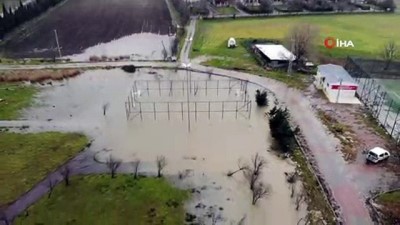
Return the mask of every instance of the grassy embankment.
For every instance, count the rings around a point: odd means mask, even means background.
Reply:
[[[307,198],[308,210],[320,211],[324,219],[326,220],[327,224],[331,225],[335,224],[334,215],[327,202],[324,197],[322,188],[318,184],[316,179],[312,172],[307,165],[307,161],[305,157],[298,148],[293,152],[293,159],[297,164],[299,171],[301,171],[301,176]]]
[[[397,219],[397,223],[400,219],[400,190],[397,191],[391,192],[389,193],[385,193],[379,196],[376,200],[382,207],[381,209],[384,214],[386,221],[385,221],[387,225],[395,223],[392,221]]]
[[[60,80],[74,77],[79,75],[82,71],[75,69],[59,69],[55,70],[49,69],[42,70],[9,70],[0,72],[0,120],[8,120],[17,119],[20,115],[22,109],[29,106],[37,90],[34,86],[23,85],[19,82],[23,81],[36,82],[42,82],[50,80]]]
[[[238,39],[272,39],[283,40],[293,26],[302,23],[307,23],[313,25],[318,28],[319,35],[316,39],[317,52],[324,57],[339,58],[343,58],[349,55],[375,58],[380,54],[383,44],[390,39],[396,40],[400,40],[400,30],[396,28],[400,18],[400,14],[368,14],[366,15],[336,15],[265,18],[210,20],[199,21],[196,34],[193,45],[192,58],[203,55],[220,57],[209,60],[204,64],[208,65],[223,68],[231,69],[235,68],[242,69],[248,72],[267,76],[287,83],[291,86],[302,88],[299,82],[303,81],[305,77],[289,77],[282,73],[276,72],[267,72],[258,66],[252,55],[241,45],[234,49],[227,49],[226,44],[227,40],[231,37]],[[335,37],[344,40],[351,40],[354,44],[356,48],[344,48],[326,49],[323,45],[323,40],[329,36]]]
[[[0,84],[0,120],[8,120],[17,119],[20,115],[21,110],[31,104],[31,101],[36,92],[35,88],[31,86],[25,86],[18,84]]]
[[[49,173],[54,170],[64,162],[82,150],[87,145],[88,140],[84,135],[75,133],[64,133],[52,132],[25,134],[18,133],[0,132],[0,185],[0,205],[11,202],[28,190],[42,179]]]
[[[16,225],[53,224],[75,224],[79,225],[96,224],[154,224],[177,225],[183,225],[185,214],[183,202],[189,197],[188,192],[174,188],[164,179],[152,178],[142,178],[135,181],[131,175],[119,175],[113,179],[108,175],[93,175],[89,176],[79,176],[71,178],[71,186],[60,185],[55,188],[50,198],[45,197],[28,209],[27,216],[18,217],[15,223]]]

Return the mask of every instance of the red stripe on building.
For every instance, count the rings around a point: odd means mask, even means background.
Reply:
[[[337,89],[344,90],[357,90],[357,87],[359,86],[351,85],[332,85],[331,88],[333,90],[339,90]]]

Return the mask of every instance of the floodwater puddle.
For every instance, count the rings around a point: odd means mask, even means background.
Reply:
[[[42,121],[38,130],[55,129],[66,131],[80,131],[89,135],[94,141],[89,151],[100,152],[97,156],[99,161],[104,161],[111,155],[127,164],[139,158],[142,162],[141,171],[156,173],[155,157],[162,155],[166,157],[168,163],[165,169],[165,174],[174,177],[173,182],[178,186],[192,190],[193,197],[187,204],[188,212],[207,221],[211,219],[206,213],[213,211],[214,215],[220,216],[219,224],[237,224],[241,219],[248,225],[267,224],[294,225],[307,213],[306,204],[302,203],[297,211],[284,172],[294,172],[295,167],[290,161],[281,159],[269,150],[271,146],[271,139],[265,112],[269,108],[261,109],[254,104],[254,94],[257,86],[237,80],[182,71],[164,70],[155,71],[141,70],[133,74],[126,73],[119,69],[112,70],[93,70],[85,72],[81,76],[61,82],[56,82],[51,86],[45,86],[38,96],[36,105],[25,112],[25,119],[29,121]],[[247,162],[258,152],[267,162],[261,177],[262,182],[271,188],[268,196],[258,201],[255,206],[251,204],[251,194],[248,184],[241,171],[230,177],[225,174],[229,171],[238,169],[238,161]],[[186,175],[178,179],[178,174]]]
[[[105,43],[100,43],[94,46],[85,49],[82,53],[64,57],[76,62],[79,61],[88,61],[92,57],[102,58],[103,57],[111,58],[128,57],[132,60],[164,60],[163,50],[165,49],[170,56],[171,44],[175,36],[153,34],[155,33],[136,33]]]

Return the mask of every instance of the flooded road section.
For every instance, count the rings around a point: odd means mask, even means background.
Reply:
[[[43,87],[38,97],[36,106],[25,111],[25,119],[32,121],[43,121],[43,127],[35,130],[55,129],[65,131],[81,131],[95,139],[89,151],[96,155],[97,160],[104,161],[111,155],[127,163],[139,158],[143,165],[140,171],[156,173],[155,158],[160,155],[166,156],[168,164],[165,169],[165,174],[175,177],[186,170],[184,179],[173,179],[175,185],[193,190],[193,199],[187,203],[187,211],[207,221],[212,219],[205,215],[212,209],[219,219],[219,224],[236,224],[243,218],[244,224],[255,225],[273,224],[286,225],[296,224],[306,213],[306,205],[301,205],[299,210],[295,209],[294,199],[290,197],[291,191],[283,173],[293,172],[295,168],[290,162],[280,159],[269,151],[271,143],[267,119],[263,115],[268,108],[258,109],[254,103],[254,93],[257,87],[248,83],[245,88],[240,81],[219,77],[191,73],[189,83],[185,71],[158,71],[142,70],[133,74],[128,74],[119,69],[90,71],[70,80]],[[240,171],[232,177],[226,177],[227,171],[238,169],[238,160],[248,163],[257,152],[268,162],[262,173],[262,181],[271,187],[269,196],[258,201],[256,206],[251,205],[251,195],[248,183]],[[252,101],[252,106],[243,106],[243,102]],[[128,102],[128,96],[133,96],[134,102]],[[244,97],[246,90],[250,97]]]

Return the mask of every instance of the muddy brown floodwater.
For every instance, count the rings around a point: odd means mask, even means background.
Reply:
[[[138,158],[143,162],[142,172],[156,173],[155,160],[158,155],[164,155],[168,162],[165,173],[175,177],[179,172],[188,171],[187,177],[183,179],[172,179],[177,186],[194,189],[193,198],[187,204],[187,210],[198,216],[204,215],[212,205],[223,218],[220,224],[229,224],[244,217],[246,225],[268,224],[293,225],[306,214],[306,204],[301,205],[300,210],[295,210],[294,200],[290,198],[290,189],[283,172],[293,172],[295,168],[293,163],[279,158],[270,151],[271,140],[267,121],[264,114],[267,109],[259,109],[252,103],[251,109],[239,111],[236,118],[236,110],[229,110],[235,105],[244,101],[244,91],[240,91],[242,82],[220,77],[190,73],[191,85],[185,82],[186,72],[142,70],[134,74],[128,74],[119,69],[88,71],[78,77],[43,87],[38,97],[36,106],[25,111],[25,119],[32,121],[43,121],[41,130],[45,130],[53,124],[58,124],[58,130],[69,131],[82,131],[95,139],[90,149],[99,161],[103,161],[111,155],[128,163]],[[267,165],[263,172],[262,181],[270,186],[271,192],[267,198],[260,200],[256,206],[251,205],[251,194],[242,173],[238,173],[229,179],[226,175],[227,171],[237,169],[238,160],[249,161],[258,152],[267,160]],[[127,121],[125,101],[134,86],[137,92],[135,107],[142,105],[142,111],[148,111],[142,115],[143,121],[135,111]],[[247,84],[247,89],[250,96],[249,100],[253,101],[256,85]],[[190,133],[188,129],[187,97],[189,91]],[[163,106],[167,101],[171,104],[169,118]],[[208,114],[207,107],[201,106],[201,102],[210,102],[212,112]],[[102,105],[108,105],[105,117],[103,113]],[[184,114],[181,107],[173,107],[174,103],[183,106]],[[222,119],[222,103],[225,111]],[[207,95],[204,89],[207,80]],[[108,148],[112,151],[101,151]],[[157,113],[154,115],[154,105]],[[153,105],[147,108],[146,104]]]

